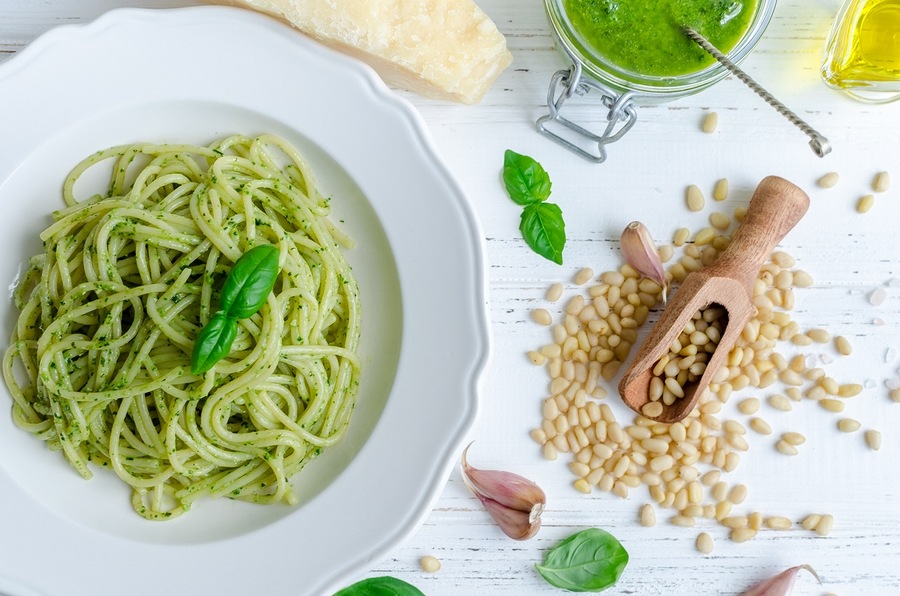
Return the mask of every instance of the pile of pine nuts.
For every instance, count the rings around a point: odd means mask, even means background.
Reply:
[[[598,281],[569,299],[557,324],[548,309],[533,310],[534,321],[551,328],[553,342],[527,354],[534,365],[545,366],[550,378],[548,397],[542,402],[543,422],[530,433],[549,461],[569,453],[575,489],[586,494],[598,489],[627,499],[630,491],[644,485],[657,506],[675,511],[669,522],[678,526],[693,527],[699,518],[711,519],[730,529],[730,538],[737,543],[752,539],[761,529],[788,530],[796,524],[788,518],[754,511],[742,516],[731,511],[746,500],[749,490],[742,484],[729,484],[722,476],[737,469],[742,454],[749,449],[746,426],[736,419],[721,420],[717,415],[733,393],[749,387],[771,392],[764,401],[776,412],[789,410],[802,401],[815,401],[829,412],[841,412],[845,401],[862,392],[861,384],[839,383],[801,354],[789,360],[776,350],[776,342],[788,342],[796,346],[832,343],[838,354],[849,355],[853,349],[846,337],[833,338],[824,329],[805,330],[787,314],[794,306],[794,289],[813,285],[811,275],[795,268],[794,258],[782,251],[775,251],[761,269],[752,291],[756,311],[696,407],[686,419],[669,425],[638,414],[629,425],[620,423],[603,399],[608,395],[602,381],[611,382],[628,355],[652,309],[660,306],[662,288],[627,265],[601,274]],[[690,243],[690,232],[683,228],[674,233],[673,246],[683,248],[681,256],[667,267],[668,282],[681,282],[691,272],[713,262],[731,241],[726,233],[732,219],[719,212],[710,218],[711,226],[698,231]],[[763,402],[754,396],[741,401],[738,410],[747,417],[750,430],[763,436],[772,433],[770,424],[757,415]],[[785,455],[796,455],[806,439],[798,432],[785,432],[773,445]],[[829,534],[834,520],[828,514],[813,514],[798,524],[821,535]],[[640,522],[647,527],[656,524],[655,506],[647,502],[640,510]],[[713,551],[713,540],[705,531],[697,537],[696,548],[705,555]],[[563,298],[563,284],[553,284],[547,292],[546,299],[554,304]],[[581,287],[596,279],[591,269],[581,269],[573,279]],[[872,450],[880,446],[880,433],[869,429],[865,439]],[[665,264],[674,258],[675,248],[669,244],[658,249]],[[846,432],[855,432],[860,426],[838,421]],[[746,210],[738,209],[734,216],[740,222]]]

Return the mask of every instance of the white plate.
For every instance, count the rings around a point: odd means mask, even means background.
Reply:
[[[50,31],[0,68],[0,230],[0,280],[11,285],[21,264],[41,247],[36,234],[48,224],[50,211],[61,206],[61,181],[72,166],[89,153],[112,145],[142,140],[204,143],[232,133],[277,132],[295,144],[310,160],[325,192],[333,197],[333,215],[358,244],[347,255],[359,279],[363,304],[362,354],[364,367],[359,403],[346,439],[294,477],[303,501],[297,506],[260,506],[226,500],[199,502],[186,516],[167,522],[147,522],[130,510],[129,491],[110,471],[97,471],[91,481],[83,481],[58,454],[12,424],[5,386],[0,394],[0,592],[16,595],[68,596],[118,594],[328,594],[349,583],[402,542],[416,528],[439,493],[476,414],[478,379],[487,359],[488,333],[482,234],[463,193],[437,157],[424,125],[412,107],[387,89],[370,69],[320,46],[277,21],[249,11],[220,7],[196,7],[171,10],[116,10],[85,26],[69,26]],[[7,337],[17,313],[8,300],[0,302],[0,321]]]

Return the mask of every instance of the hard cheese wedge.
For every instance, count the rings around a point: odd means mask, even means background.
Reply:
[[[301,31],[339,50],[357,57],[371,65],[387,83],[433,97],[452,99],[466,103],[478,103],[492,83],[512,59],[504,38],[490,18],[470,0],[225,0],[230,3],[246,6],[284,19]]]

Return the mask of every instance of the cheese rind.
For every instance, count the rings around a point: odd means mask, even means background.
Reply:
[[[513,57],[506,47],[506,40],[488,16],[470,0],[225,0],[282,18],[306,34],[370,64],[387,83],[432,97],[447,98],[466,103],[478,103],[497,77],[511,62]]]

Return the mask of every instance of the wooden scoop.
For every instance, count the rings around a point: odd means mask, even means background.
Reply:
[[[729,246],[714,263],[688,275],[651,330],[619,384],[619,392],[625,403],[638,413],[650,401],[649,388],[654,366],[667,352],[696,312],[716,304],[725,310],[724,332],[700,379],[683,387],[685,395],[667,407],[664,403],[662,414],[654,419],[666,423],[678,422],[690,413],[729,353],[755,310],[752,301],[754,283],[764,262],[774,248],[805,214],[809,205],[809,198],[805,192],[790,182],[779,177],[769,176],[762,180],[753,195],[743,222],[735,233]]]

